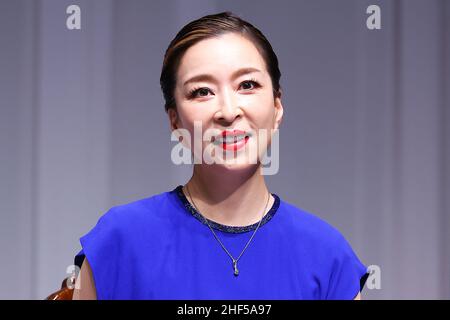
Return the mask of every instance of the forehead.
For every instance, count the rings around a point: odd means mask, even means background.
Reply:
[[[252,42],[246,38],[237,34],[229,33],[221,36],[203,40],[188,48],[182,58],[177,73],[177,77],[181,83],[186,79],[201,73],[210,73],[218,76],[221,75],[231,74],[234,70],[251,67],[264,71],[266,70],[264,60]]]

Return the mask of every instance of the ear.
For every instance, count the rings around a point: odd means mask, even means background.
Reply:
[[[278,96],[275,97],[274,105],[275,109],[274,124],[274,129],[279,129],[279,127],[281,124],[283,117],[283,111],[284,113],[283,106],[281,100],[281,88],[278,95]]]
[[[178,129],[178,123],[179,119],[178,114],[175,108],[169,108],[168,110],[168,114],[169,118],[170,126],[171,131]]]

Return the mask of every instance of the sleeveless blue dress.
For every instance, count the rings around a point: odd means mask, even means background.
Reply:
[[[275,200],[269,211],[264,217],[253,239],[237,263],[239,274],[235,276],[232,260],[215,238],[203,216],[190,204],[179,185],[175,189],[126,204],[113,207],[101,216],[94,228],[80,239],[82,249],[75,257],[75,264],[81,267],[84,257],[90,262],[98,299],[165,299],[172,300],[187,299],[235,300],[262,299],[353,299],[363,288],[369,274],[366,266],[362,264],[347,241],[337,229],[319,218],[280,199],[278,195],[272,194]],[[208,219],[209,224],[232,256],[236,259],[252,235],[258,223],[240,227],[223,225]]]

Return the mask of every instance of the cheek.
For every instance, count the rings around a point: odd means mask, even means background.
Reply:
[[[259,94],[250,95],[243,97],[241,101],[242,105],[246,108],[248,116],[252,118],[258,126],[266,127],[272,125],[275,112],[275,104],[271,90],[265,90],[258,93]]]
[[[180,122],[181,128],[185,129],[189,132],[190,136],[190,146],[205,144],[208,143],[203,141],[203,137],[205,133],[205,130],[211,126],[210,123],[213,116],[212,114],[210,115],[206,110],[202,109],[197,106],[187,105],[180,105],[179,108],[179,112]],[[194,139],[198,139],[197,140],[194,145]]]
[[[273,102],[267,102],[253,105],[247,109],[248,111],[248,116],[255,125],[259,128],[272,128],[274,124],[275,108]]]
[[[180,119],[182,123],[183,124],[181,125],[187,129],[193,129],[194,127],[194,123],[197,122],[205,123],[208,119],[208,115],[206,111],[194,106],[188,105],[180,105],[179,108]]]

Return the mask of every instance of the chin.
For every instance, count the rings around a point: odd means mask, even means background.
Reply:
[[[219,163],[215,164],[215,167],[220,170],[226,171],[230,173],[235,172],[245,172],[249,171],[254,170],[259,167],[259,163],[249,163],[248,159],[231,159],[230,161],[226,161],[223,163]]]

